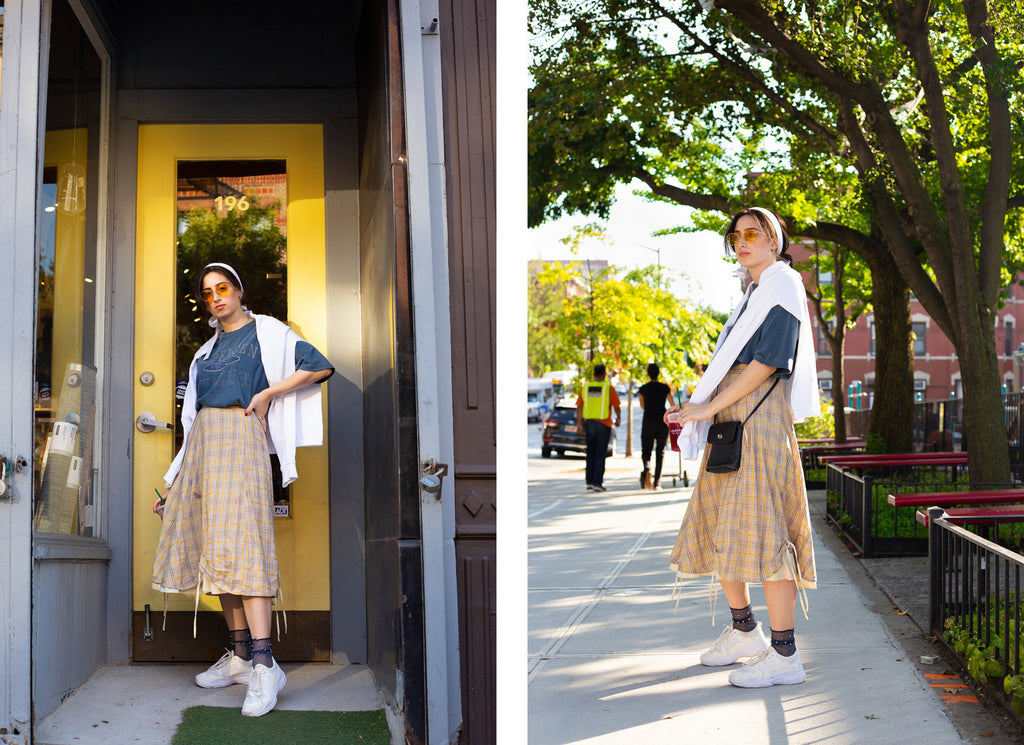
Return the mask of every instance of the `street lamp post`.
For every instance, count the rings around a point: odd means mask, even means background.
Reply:
[[[657,257],[657,265],[660,271],[661,266],[660,259],[660,248],[654,248],[641,244],[637,243],[633,244],[645,249],[656,253]]]

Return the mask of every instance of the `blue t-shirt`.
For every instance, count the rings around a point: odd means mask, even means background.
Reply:
[[[204,407],[223,408],[233,406],[247,407],[255,394],[269,387],[269,382],[262,364],[260,346],[256,331],[257,323],[251,322],[231,332],[222,331],[208,358],[197,362],[197,409]],[[333,368],[329,361],[308,342],[301,340],[296,344],[295,355],[296,370],[319,371]]]
[[[781,379],[789,379],[792,375],[792,367],[795,361],[799,335],[799,321],[780,305],[776,305],[771,309],[762,323],[737,356],[734,365],[747,364],[754,360],[776,369],[775,376]],[[746,307],[745,303],[737,319],[745,312]]]

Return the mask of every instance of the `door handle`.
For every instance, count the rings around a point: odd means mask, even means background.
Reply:
[[[164,428],[168,430],[174,430],[171,424],[156,419],[154,414],[147,412],[140,413],[136,420],[136,426],[138,430],[144,433],[148,433],[153,431],[157,428]]]

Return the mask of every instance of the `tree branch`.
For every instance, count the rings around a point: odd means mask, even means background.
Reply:
[[[876,87],[858,83],[829,68],[816,56],[781,30],[761,3],[756,0],[716,0],[717,7],[725,9],[771,45],[789,60],[795,70],[821,83],[836,94],[840,106],[846,106],[852,113],[852,103],[856,102],[865,111],[867,124],[874,133],[899,186],[902,195],[908,206],[919,238],[933,264],[938,263],[948,251],[948,242],[917,164],[892,116],[888,103]],[[854,135],[864,139],[860,124],[854,116],[848,116],[840,128],[849,140]]]
[[[710,44],[696,33],[692,27],[681,22],[679,18],[669,12],[656,0],[644,0],[650,6],[656,9],[699,48],[705,53],[715,58],[719,63],[733,72],[742,80],[748,82],[753,89],[763,94],[779,112],[784,113],[812,133],[821,137],[837,150],[841,144],[837,133],[807,114],[804,110],[794,106],[790,100],[778,94],[768,86],[763,76],[756,73],[749,65],[745,65],[723,53],[720,49]]]
[[[946,213],[950,257],[956,269],[952,276],[957,288],[956,300],[961,312],[969,312],[970,299],[978,290],[978,279],[963,183],[957,165],[957,156],[942,84],[931,48],[928,33],[927,2],[917,0],[912,4],[905,0],[894,0],[899,24],[897,36],[907,48],[917,67],[917,76],[924,89],[932,144],[939,169],[943,207]],[[918,234],[924,244],[932,236]]]
[[[1011,172],[1013,137],[1007,90],[999,69],[1001,62],[984,0],[963,0],[969,31],[977,41],[975,56],[980,60],[985,78],[989,119],[989,175],[983,196],[979,264],[979,282],[983,300],[988,308],[995,309],[1000,289],[1000,270],[1002,261],[1003,237]]]
[[[893,258],[911,289],[951,340],[960,339],[959,328],[954,328],[954,322],[940,289],[955,294],[956,286],[953,277],[954,271],[946,253],[940,252],[931,264],[938,280],[938,288],[920,265],[892,198],[883,182],[875,156],[859,127],[854,124],[840,124],[848,137],[866,189],[875,208],[877,224],[885,237]],[[854,116],[852,104],[848,101],[841,101],[839,114],[841,123]]]

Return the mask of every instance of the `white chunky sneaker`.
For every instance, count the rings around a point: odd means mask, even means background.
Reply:
[[[286,675],[274,659],[273,666],[269,668],[262,664],[256,664],[253,669],[249,681],[249,685],[245,700],[241,710],[242,715],[256,717],[264,715],[276,706],[278,694],[286,684]]]
[[[237,656],[232,651],[228,651],[221,658],[205,671],[195,676],[195,681],[198,686],[206,688],[219,688],[237,684],[247,683],[252,671],[252,663]]]
[[[790,658],[779,655],[773,648],[769,647],[746,662],[742,667],[730,672],[729,681],[733,686],[748,688],[758,688],[776,685],[786,685],[803,683],[806,678],[798,650]]]
[[[707,666],[723,666],[732,664],[741,658],[755,655],[770,646],[762,631],[761,623],[757,623],[754,629],[748,632],[741,631],[730,627],[724,630],[712,647],[700,655],[701,664]]]

